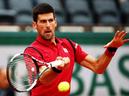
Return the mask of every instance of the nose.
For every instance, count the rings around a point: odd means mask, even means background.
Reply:
[[[48,21],[47,20],[46,26],[49,27],[50,26],[50,22]]]

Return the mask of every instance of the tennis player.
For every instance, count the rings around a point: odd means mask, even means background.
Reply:
[[[80,45],[75,42],[71,41],[73,43],[70,43],[67,39],[63,38],[59,38],[55,36],[55,31],[57,26],[57,22],[55,14],[53,7],[48,4],[44,3],[38,5],[33,8],[33,22],[32,24],[33,28],[38,32],[36,40],[29,45],[34,48],[41,53],[40,57],[37,53],[28,50],[27,53],[30,54],[36,58],[42,60],[46,62],[50,62],[55,60],[58,59],[63,59],[63,57],[68,57],[70,60],[70,62],[66,64],[62,64],[59,66],[54,67],[50,68],[47,72],[45,72],[43,76],[41,76],[37,84],[31,91],[31,96],[69,96],[70,94],[70,90],[66,92],[59,92],[57,88],[58,84],[63,81],[68,81],[70,84],[72,75],[74,64],[76,62],[82,66],[91,70],[96,73],[101,74],[105,71],[115,53],[120,46],[129,41],[129,39],[124,39],[127,33],[123,31],[117,31],[114,36],[112,40],[104,46],[105,48],[105,52],[101,55],[97,59],[93,57],[82,49]],[[39,65],[39,68],[41,68],[41,65]]]

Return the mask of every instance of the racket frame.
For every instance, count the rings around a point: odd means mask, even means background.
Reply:
[[[62,60],[59,60],[55,62],[55,61],[47,63],[48,62],[44,62],[39,60],[32,56],[28,54],[19,53],[15,55],[11,58],[11,59],[7,65],[7,78],[10,85],[15,91],[20,92],[27,92],[31,90],[36,84],[41,75],[48,69],[52,67],[54,67],[61,64],[66,63]],[[17,59],[15,58],[21,55],[25,55],[29,56],[29,59],[30,57],[33,61],[35,66],[36,66],[36,70],[38,74],[37,75],[32,85],[24,91],[18,90],[11,82],[10,77],[9,79],[10,74],[9,76],[10,72],[9,74],[9,69],[11,65],[11,63],[12,63],[14,59]],[[38,63],[40,63],[44,66],[46,66],[46,68],[40,72],[39,71]]]
[[[39,73],[39,69],[38,66],[37,61],[40,61],[35,58],[27,54],[19,53],[18,53],[16,54],[12,57],[7,65],[7,70],[6,71],[7,75],[7,79],[9,83],[9,84],[15,91],[20,92],[26,92],[30,91],[30,88],[26,89],[26,91],[24,91],[18,90],[11,82],[10,77],[9,73],[10,75],[9,68],[10,70],[10,65],[11,67],[13,63],[12,63],[15,58],[21,55],[26,55],[30,57],[33,61],[36,68],[37,73]],[[36,83],[37,81],[35,79],[34,83]],[[31,86],[32,89],[34,86],[34,84],[33,85],[32,83],[33,87]],[[36,78],[37,78],[37,77],[36,76]]]

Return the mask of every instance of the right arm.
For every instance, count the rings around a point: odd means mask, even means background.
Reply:
[[[57,60],[59,60],[59,59],[64,61],[63,64],[60,65],[53,68],[52,67],[47,70],[47,71],[42,74],[44,75],[41,75],[41,78],[40,76],[39,81],[43,84],[48,83],[54,80],[61,72],[64,68],[67,68],[65,67],[69,64],[70,60],[68,57],[57,57]],[[44,70],[44,66],[42,66],[41,65],[40,70]]]

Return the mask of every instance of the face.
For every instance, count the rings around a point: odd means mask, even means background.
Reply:
[[[37,22],[33,22],[33,28],[35,28],[37,30],[38,34],[42,36],[43,39],[48,40],[52,40],[55,36],[55,30],[57,26],[57,24],[56,20],[53,15],[53,13],[48,13],[44,14],[39,14],[38,17]]]

